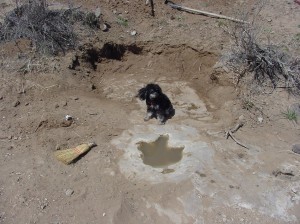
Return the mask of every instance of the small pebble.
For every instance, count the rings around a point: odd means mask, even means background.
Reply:
[[[4,99],[3,98],[3,96],[0,96],[0,100]]]
[[[130,34],[132,35],[130,36],[135,36],[137,33],[135,30],[133,32],[132,30]]]
[[[95,90],[96,88],[97,87],[93,84],[91,84],[90,88],[92,89],[90,90]]]
[[[240,115],[242,116],[239,116],[239,121],[244,121],[245,119],[244,115]]]
[[[65,100],[63,103],[63,106],[67,106],[68,104],[67,100],[66,102]]]
[[[300,144],[294,144],[292,147],[292,151],[295,153],[300,154]]]
[[[71,189],[67,189],[65,192],[66,196],[71,196],[74,192],[75,191]]]
[[[73,120],[73,117],[70,115],[66,115],[65,118],[66,121],[71,120]]]
[[[16,106],[20,105],[20,101],[16,100],[18,101],[13,102],[13,107],[18,107]]]
[[[100,17],[101,13],[101,11],[99,7],[97,7],[95,11],[95,15],[97,18]]]

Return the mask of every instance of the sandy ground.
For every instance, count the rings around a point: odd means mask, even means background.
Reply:
[[[30,62],[32,71],[23,75],[17,70],[28,61],[27,56],[32,54],[26,42],[20,42],[18,47],[13,43],[1,44],[0,101],[0,223],[6,224],[25,223],[79,224],[86,223],[193,223],[197,224],[230,223],[300,223],[300,156],[291,152],[292,145],[300,142],[300,125],[283,118],[282,113],[291,105],[299,102],[299,98],[287,94],[282,88],[270,94],[256,94],[246,89],[247,83],[238,87],[234,86],[231,73],[218,66],[221,55],[229,45],[229,41],[219,27],[217,19],[175,11],[161,2],[155,1],[155,17],[151,17],[149,5],[145,5],[143,1],[115,1],[75,0],[74,5],[90,11],[100,6],[104,19],[111,27],[108,32],[88,32],[84,34],[79,48],[63,56],[36,58]],[[258,17],[264,32],[268,34],[275,44],[284,45],[291,54],[299,55],[300,6],[291,0],[276,0],[267,3]],[[147,106],[135,98],[138,89],[151,82],[157,82],[170,98],[177,114],[162,127],[156,120],[142,121]],[[138,142],[153,142],[161,135],[169,135],[168,144],[171,148],[184,147],[182,159],[177,163],[161,168],[155,168],[144,164],[137,146]],[[228,1],[214,0],[192,1],[177,2],[190,7],[232,16],[241,9],[251,9],[257,7],[256,1]],[[95,141],[98,145],[73,165],[65,165],[56,160],[53,154],[56,150],[73,147],[81,143]],[[119,54],[120,60],[98,57],[95,70],[83,57],[90,48],[99,51],[104,48],[114,51],[116,46],[125,50]],[[245,124],[234,136],[250,148],[246,149],[225,138],[224,132],[241,121]],[[74,70],[68,68],[75,53],[79,56],[80,65]],[[14,6],[10,0],[0,4],[2,15]],[[128,19],[128,27],[117,23],[118,13]],[[70,115],[75,119],[69,127],[64,127],[63,122],[66,115]],[[60,7],[68,1],[48,2]],[[245,107],[245,102],[252,102],[251,107]],[[136,31],[138,35],[132,36],[130,31]]]

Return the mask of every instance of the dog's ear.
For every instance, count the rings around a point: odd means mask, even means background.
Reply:
[[[137,95],[135,96],[137,97],[141,100],[145,100],[146,98],[147,89],[145,88],[146,87],[142,88],[139,90]]]
[[[161,87],[157,84],[150,84],[152,89],[156,90],[154,91],[160,94],[162,93],[162,91]]]

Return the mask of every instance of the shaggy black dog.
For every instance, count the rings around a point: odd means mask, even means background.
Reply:
[[[157,118],[159,122],[159,124],[165,124],[166,121],[171,118],[175,115],[175,110],[172,105],[172,104],[169,99],[162,91],[159,85],[151,83],[146,86],[146,87],[142,88],[138,91],[137,98],[138,96],[141,101],[146,100],[147,109],[147,113],[144,119],[146,121],[150,120],[152,118]]]

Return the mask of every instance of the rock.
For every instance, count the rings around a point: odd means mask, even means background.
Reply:
[[[59,108],[59,104],[57,102],[55,105],[55,108]]]
[[[69,69],[73,70],[77,69],[75,68],[80,65],[79,61],[79,57],[76,55],[75,55],[71,58],[71,62],[69,66],[68,67]]]
[[[16,106],[20,105],[20,101],[16,100],[17,101],[13,102],[13,107],[18,107]]]
[[[113,13],[116,14],[117,14],[117,10],[113,10]]]
[[[74,190],[70,189],[69,189],[65,190],[65,192],[66,196],[70,197],[74,192]]]
[[[98,19],[100,17],[101,13],[101,11],[99,7],[97,7],[95,11],[95,15]]]
[[[97,87],[93,84],[91,84],[90,88],[92,89],[90,90],[95,90],[96,88]]]
[[[259,124],[260,123],[262,123],[263,122],[263,118],[262,117],[258,117]]]
[[[295,153],[300,154],[300,144],[294,144],[292,147],[292,151]]]
[[[3,98],[3,96],[0,96],[0,100],[4,99]]]
[[[68,103],[69,102],[65,101],[62,103],[63,107],[64,107],[68,105]]]
[[[132,35],[130,36],[135,36],[137,33],[135,30],[133,32],[132,30],[130,34]]]
[[[68,127],[72,125],[73,121],[73,119],[69,120],[63,120],[61,123],[61,127]]]
[[[243,122],[245,119],[244,115],[240,115],[242,116],[239,116],[239,121]]]
[[[107,25],[104,23],[103,22],[100,26],[100,29],[104,32],[108,31],[108,25]]]
[[[47,209],[45,208],[49,205],[48,204],[47,202],[43,202],[40,207],[41,207],[42,210]]]

